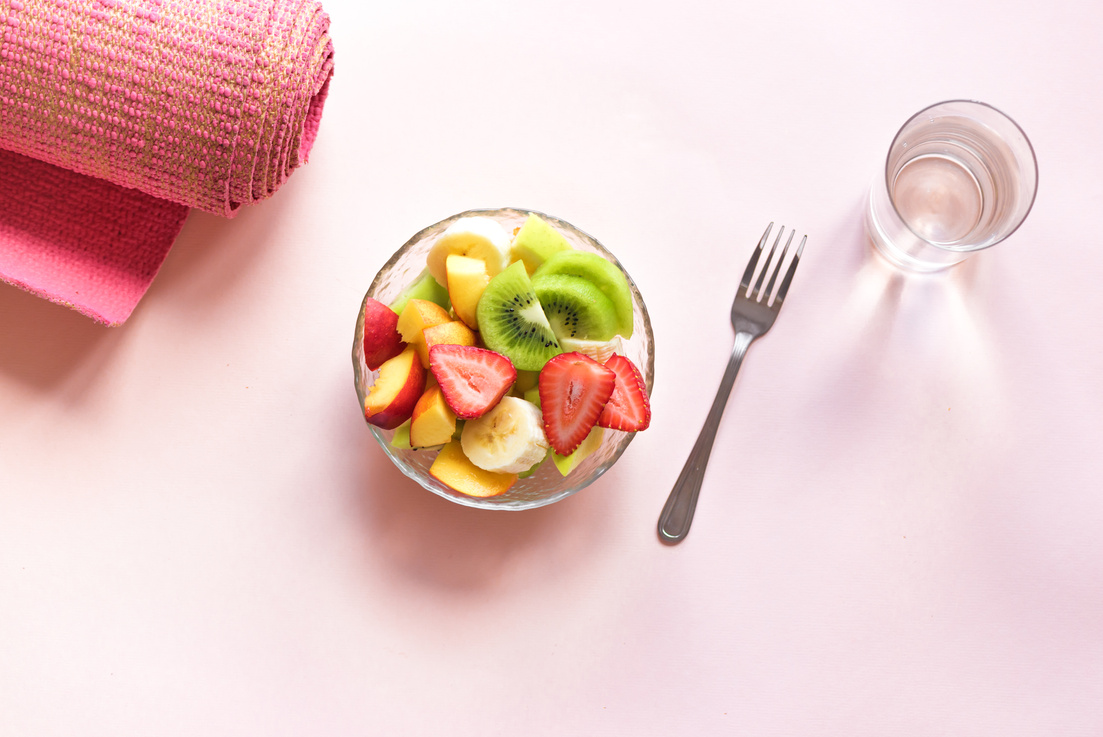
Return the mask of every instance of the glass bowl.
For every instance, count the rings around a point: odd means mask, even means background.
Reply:
[[[393,302],[405,288],[419,278],[426,269],[426,256],[438,238],[451,223],[462,217],[477,215],[495,219],[510,235],[523,224],[531,212],[539,215],[560,232],[576,249],[597,253],[616,265],[625,273],[632,295],[634,314],[634,331],[631,339],[623,340],[622,353],[640,369],[650,396],[653,384],[654,366],[653,332],[648,313],[639,290],[618,259],[594,238],[562,220],[536,211],[506,208],[487,210],[472,210],[455,215],[428,227],[416,234],[391,257],[378,273],[366,293],[364,303],[370,297],[386,304]],[[602,445],[564,478],[552,462],[544,462],[531,477],[519,479],[506,493],[492,497],[471,497],[453,490],[430,475],[429,468],[437,453],[437,449],[402,449],[391,446],[394,431],[367,425],[383,450],[401,472],[428,490],[453,502],[482,509],[519,510],[539,507],[564,499],[591,484],[617,461],[636,434],[605,429]],[[357,319],[352,354],[355,388],[362,409],[375,375],[366,366],[363,353],[364,307],[363,302]]]

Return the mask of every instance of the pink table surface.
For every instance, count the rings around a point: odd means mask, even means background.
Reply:
[[[149,293],[126,325],[114,330],[0,284],[0,735],[845,735],[1095,736],[1103,733],[1103,258],[1100,242],[1103,5],[933,0],[922,2],[581,3],[329,3],[338,68],[312,161],[273,199],[229,221],[194,213]],[[468,207],[527,206],[555,214],[594,234],[621,258],[648,300],[658,346],[653,425],[593,487],[555,506],[525,513],[487,513],[447,503],[404,480],[374,444],[356,406],[349,353],[357,306],[376,269],[420,227]],[[863,240],[861,202],[896,129],[915,109],[948,97],[979,98],[1007,110],[1033,138],[1041,169],[1035,211],[1011,240],[940,277],[907,277],[874,259]],[[733,339],[726,315],[738,272],[770,219],[800,228],[810,241],[779,324],[751,349],[728,405],[691,534],[678,548],[659,544],[654,522],[709,405]]]

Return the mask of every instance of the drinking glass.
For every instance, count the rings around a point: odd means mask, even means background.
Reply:
[[[916,112],[901,128],[889,148],[883,175],[879,175],[871,186],[865,224],[875,248],[893,265],[919,272],[934,272],[959,263],[977,251],[991,247],[1008,237],[1021,225],[1032,207],[1037,187],[1037,163],[1031,143],[1020,127],[1008,116],[987,103],[951,99]]]

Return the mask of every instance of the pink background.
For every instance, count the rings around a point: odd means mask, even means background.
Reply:
[[[115,330],[0,284],[0,733],[7,735],[844,735],[1098,735],[1103,733],[1103,257],[1100,241],[1103,5],[1065,2],[751,2],[369,3],[329,0],[338,69],[311,162],[273,198],[230,221],[195,212],[131,321]],[[374,444],[356,406],[349,355],[358,303],[381,263],[419,228],[470,207],[540,208],[591,232],[622,259],[649,303],[658,348],[653,425],[598,484],[555,506],[525,513],[486,513],[447,503],[404,480]],[[921,106],[954,96],[982,99],[1011,113],[1031,136],[1040,162],[1040,194],[1026,225],[1005,243],[940,277],[913,277],[889,269],[866,249],[861,202],[897,127]],[[809,244],[780,322],[749,353],[727,408],[691,534],[678,548],[659,544],[654,524],[718,384],[733,339],[726,315],[742,264],[770,219],[809,233]]]

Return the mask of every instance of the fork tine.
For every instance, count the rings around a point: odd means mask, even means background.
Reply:
[[[807,234],[802,239],[802,240],[779,289],[777,296],[774,303],[779,306],[784,298],[791,282],[807,239]]]
[[[741,282],[740,291],[745,292],[749,289],[759,257],[773,227],[774,223],[772,221],[768,226],[760,240],[757,247],[754,251],[742,278]]]
[[[773,292],[777,277],[785,260],[785,258],[795,234],[795,229],[790,231],[790,235],[781,253],[769,280],[764,293],[764,298],[768,303],[770,296]]]
[[[772,246],[766,261],[757,280],[753,291],[750,296],[756,300],[761,294],[761,290],[766,274],[769,270],[777,246],[786,229],[782,225]]]

